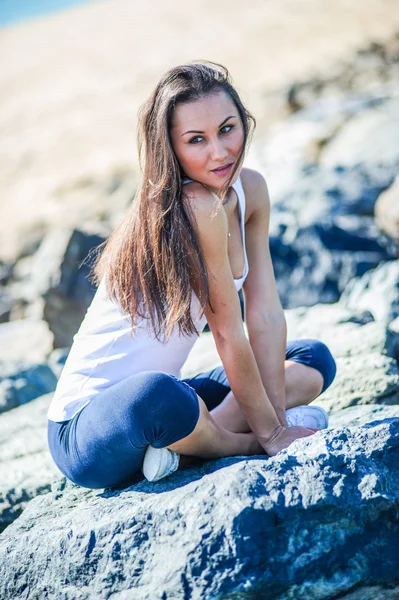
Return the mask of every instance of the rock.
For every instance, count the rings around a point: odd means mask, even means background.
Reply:
[[[337,220],[329,219],[307,227],[287,227],[276,235],[273,227],[270,237],[270,247],[279,295],[284,308],[290,308],[307,305],[311,306],[320,302],[327,303],[336,302],[351,279],[363,275],[366,271],[375,267],[388,258],[385,248],[380,245],[372,231],[358,223],[351,232],[349,227],[344,229]],[[369,233],[361,237],[362,230]]]
[[[365,170],[360,167],[331,170],[320,169],[316,167],[309,170],[290,193],[282,196],[273,204],[270,228],[270,249],[280,298],[285,309],[300,306],[336,302],[351,279],[362,275],[367,271],[376,267],[382,262],[399,256],[398,251],[381,233],[374,223],[373,208],[378,195],[390,184],[396,169],[381,167]]]
[[[338,410],[359,404],[363,405],[373,403],[388,405],[399,404],[399,366],[397,360],[396,349],[399,342],[399,332],[395,331],[395,323],[387,327],[385,321],[374,321],[370,312],[361,313],[347,310],[340,302],[332,305],[320,305],[310,308],[304,307],[286,311],[288,339],[314,338],[326,343],[336,360],[337,372],[334,382],[316,401],[331,414]]]
[[[374,207],[376,222],[379,228],[395,240],[399,242],[399,176],[397,176],[394,182],[390,187],[380,194]]]
[[[357,51],[356,55],[344,61],[339,62],[315,76],[303,81],[296,81],[288,87],[286,102],[290,111],[302,108],[312,106],[321,100],[328,100],[337,102],[345,100],[353,96],[366,98],[372,95],[377,98],[391,93],[397,86],[399,67],[399,37],[397,33],[381,44],[374,41]]]
[[[94,599],[113,596],[138,600],[163,600],[169,598],[267,598],[273,600],[292,598],[327,600],[366,589],[397,586],[399,518],[397,509],[399,492],[399,418],[390,418],[351,429],[347,427],[319,432],[311,438],[299,440],[275,457],[227,458],[175,473],[170,477],[155,484],[141,481],[123,490],[87,490],[70,484],[63,478],[54,483],[51,492],[33,499],[19,518],[5,530],[0,538],[0,595],[9,598],[28,598]]]
[[[386,345],[387,353],[388,355],[394,357],[399,363],[399,316],[397,318],[390,322],[387,329]]]
[[[64,366],[70,350],[69,348],[58,348],[51,353],[49,357],[47,362],[50,367],[59,380],[60,375]]]
[[[26,505],[34,496],[48,492],[51,487],[52,479],[61,475],[51,457],[47,445],[47,419],[46,415],[52,395],[45,395],[21,407],[0,415],[0,532],[21,514]]]
[[[39,305],[39,312],[41,316],[48,324],[54,335],[54,348],[71,347],[73,336],[77,331],[95,292],[95,288],[91,283],[88,278],[95,248],[105,240],[99,236],[76,230],[66,230],[56,230],[46,236],[36,255],[32,274],[33,298],[39,296],[44,300]]]
[[[45,361],[51,352],[53,347],[53,336],[48,327],[47,323],[44,321],[29,319],[24,319],[0,324],[0,360],[25,360],[34,363],[39,363]]]
[[[399,404],[388,406],[373,404],[366,405],[368,406],[359,405],[339,410],[329,416],[329,428],[337,428],[348,427],[352,429],[362,425],[365,425],[374,421],[380,421],[385,419],[394,417],[399,418]]]
[[[378,586],[371,586],[369,587],[364,587],[358,588],[352,593],[346,594],[343,596],[341,596],[342,600],[397,600],[399,597],[399,586],[392,587]]]
[[[367,310],[371,312],[375,319],[381,320],[388,324],[392,320],[399,316],[399,261],[389,261],[375,269],[369,271],[360,278],[354,279],[347,286],[340,299],[340,303],[349,310],[362,311]]]
[[[0,413],[10,410],[27,403],[36,398],[55,390],[57,382],[57,378],[51,369],[47,364],[34,364],[27,361],[13,361],[2,361],[0,364]]]
[[[9,321],[12,308],[12,301],[8,295],[4,294],[0,297],[0,324],[5,323],[5,322]]]
[[[397,143],[399,136],[399,98],[393,98],[357,114],[350,119],[335,137],[324,146],[319,159],[320,164],[332,167],[336,165],[353,165],[361,163],[380,164],[396,164],[399,159],[399,151]]]

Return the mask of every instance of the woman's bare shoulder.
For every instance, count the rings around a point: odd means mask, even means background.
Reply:
[[[270,210],[270,201],[266,181],[263,175],[258,170],[247,168],[242,168],[241,173],[241,178],[246,200],[246,220],[247,222],[253,213],[258,210]]]
[[[190,207],[194,213],[198,213],[203,216],[212,215],[219,203],[218,197],[199,182],[194,181],[184,185],[183,194],[184,200]]]

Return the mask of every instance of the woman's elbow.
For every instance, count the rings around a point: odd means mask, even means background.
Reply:
[[[286,327],[286,322],[283,308],[279,308],[273,311],[262,310],[248,311],[246,315],[246,323],[249,332],[256,332],[261,333],[275,326]]]

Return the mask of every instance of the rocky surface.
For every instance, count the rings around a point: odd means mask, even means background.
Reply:
[[[367,309],[360,312],[348,309],[341,302],[330,305],[320,305],[287,310],[288,339],[313,337],[326,343],[331,350],[337,363],[337,374],[332,386],[315,402],[329,411],[331,427],[352,426],[399,415],[399,367],[397,359],[397,350],[399,343],[399,326],[398,317],[388,323],[382,315],[395,316],[397,309],[395,302],[397,298],[392,292],[399,280],[399,274],[396,263],[389,263],[392,273],[390,278],[385,277],[386,287],[381,299],[385,304],[385,310],[376,314],[376,319]],[[3,525],[9,524],[20,512],[29,498],[48,489],[43,484],[50,485],[51,477],[57,470],[54,465],[49,471],[48,465],[52,463],[47,449],[45,412],[50,400],[50,394],[32,401],[26,405],[2,415],[3,435],[1,443],[6,451],[0,476],[3,486],[0,497],[10,499],[3,503],[2,513]],[[220,364],[212,334],[206,333],[199,339],[183,369],[182,376],[187,377]],[[53,370],[59,373],[67,354],[67,350],[57,350],[48,358]],[[386,269],[384,264],[372,273],[375,286],[369,285],[370,300],[374,291],[378,296],[380,289],[378,271]],[[37,456],[46,456],[43,472],[37,469]],[[36,431],[33,436],[25,433],[32,429]],[[361,286],[367,274],[356,283]],[[40,439],[40,453],[37,445]],[[8,469],[11,460],[13,467]]]
[[[383,192],[379,197],[375,205],[375,211],[376,223],[380,229],[396,241],[399,242],[399,175],[398,175],[392,185]]]
[[[353,428],[344,427],[320,432],[311,439],[300,440],[274,458],[232,458],[209,462],[202,466],[173,474],[169,479],[153,484],[143,481],[123,490],[84,490],[61,479],[55,482],[50,493],[32,500],[20,518],[7,528],[0,538],[0,590],[5,598],[39,598],[44,596],[63,599],[111,597],[156,600],[171,598],[256,598],[272,600],[291,598],[319,600],[336,597],[359,587],[397,584],[399,519],[398,514],[399,484],[399,418],[392,418]]]
[[[0,413],[10,410],[27,403],[36,398],[48,392],[55,390],[57,382],[57,377],[47,363],[37,364],[26,361],[10,361],[0,361]]]
[[[47,410],[52,395],[44,395],[32,401],[29,405],[20,407],[1,415],[0,428],[0,532],[19,516],[26,505],[34,496],[48,492],[53,478],[61,475],[54,463],[47,448]]]

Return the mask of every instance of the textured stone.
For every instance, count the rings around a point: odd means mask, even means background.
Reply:
[[[353,165],[359,163],[377,163],[393,164],[399,160],[399,152],[397,141],[399,137],[399,98],[393,98],[372,108],[363,111],[354,116],[330,142],[326,145],[321,154],[320,163],[330,166],[337,165]]]
[[[48,492],[51,486],[51,480],[60,474],[51,457],[47,447],[47,422],[46,415],[51,395],[45,395],[25,405],[0,415],[0,532],[18,517],[27,504],[34,496]]]
[[[46,360],[52,351],[53,345],[53,336],[48,327],[47,323],[42,320],[23,319],[1,324],[0,325],[0,360],[26,360],[39,363]]]
[[[44,299],[40,304],[41,316],[48,324],[54,335],[54,348],[71,347],[74,334],[76,333],[95,292],[95,288],[91,283],[88,278],[95,248],[105,240],[101,237],[78,230],[59,229],[52,232],[46,236],[35,256],[35,260],[32,269],[32,296]]]
[[[340,303],[349,310],[356,311],[370,311],[374,318],[388,323],[399,316],[399,261],[390,261],[364,274],[361,278],[353,279],[345,290],[340,299]]]
[[[393,184],[378,197],[374,208],[377,225],[386,233],[397,241],[399,242],[399,176],[397,176]]]
[[[142,480],[123,490],[86,490],[68,483],[62,478],[53,484],[52,492],[33,499],[19,519],[7,528],[0,538],[0,595],[9,598],[39,599],[46,597],[68,600],[110,597],[143,600],[191,599],[328,600],[363,587],[398,585],[399,554],[397,548],[399,529],[399,418],[391,418],[351,429],[346,427],[320,432],[310,438],[299,440],[275,457],[229,458],[213,461],[189,470],[179,471],[154,485]]]
[[[51,368],[46,363],[36,364],[26,361],[0,361],[0,413],[13,409],[47,393],[55,390],[57,382],[57,378]]]

